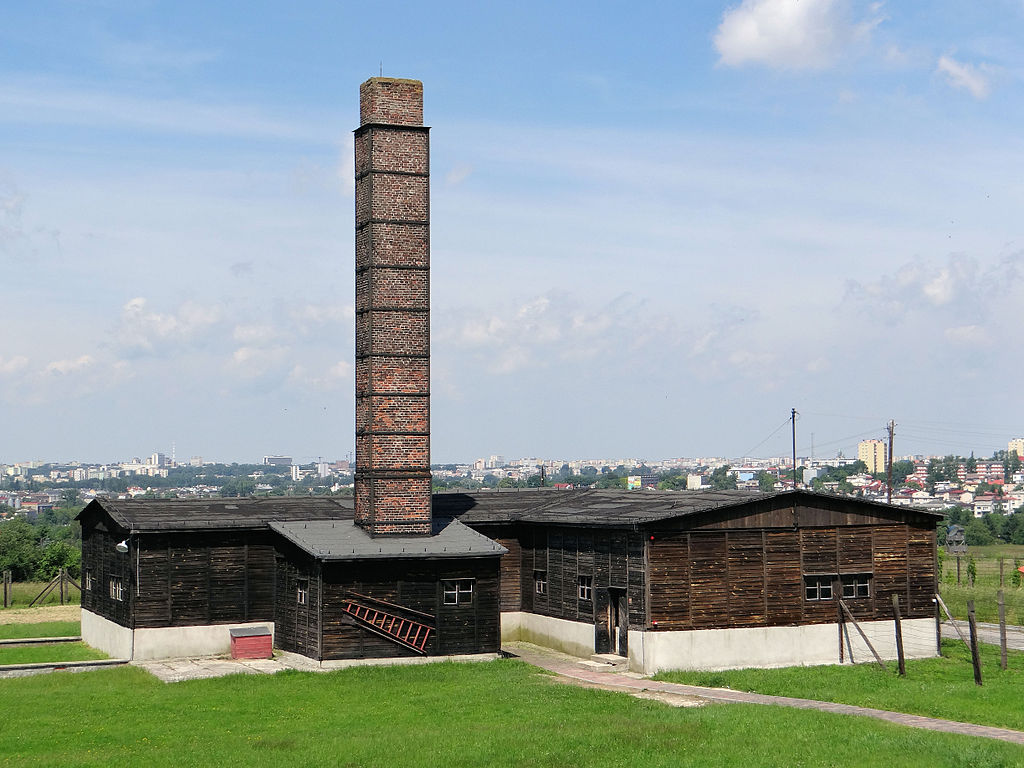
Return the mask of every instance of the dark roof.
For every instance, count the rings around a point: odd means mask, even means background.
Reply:
[[[915,508],[896,507],[872,501],[814,493],[802,490],[765,493],[760,491],[730,490],[709,491],[583,490],[536,489],[517,491],[487,491],[435,494],[433,503],[434,515],[454,515],[469,526],[475,523],[528,522],[553,524],[621,527],[661,521],[776,498],[796,495],[833,503],[850,503],[905,514],[909,512],[938,516],[942,514]]]
[[[499,556],[508,552],[504,547],[455,520],[435,521],[435,533],[430,536],[385,536],[373,537],[351,520],[299,522],[271,522],[270,527],[304,551],[318,559],[328,561],[373,559],[475,557]]]
[[[129,500],[98,498],[93,501],[79,514],[78,519],[97,508],[105,512],[118,525],[127,530],[136,531],[220,529],[259,529],[274,521],[315,520],[343,520],[353,518],[353,499],[349,497],[260,497],[256,498],[223,498],[196,500],[167,500],[135,499]]]

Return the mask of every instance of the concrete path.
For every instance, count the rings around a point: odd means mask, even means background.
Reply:
[[[999,646],[1000,642],[998,624],[977,622],[978,642]],[[1008,649],[1024,650],[1024,627],[1008,625],[1006,629],[1007,633],[1007,645]],[[942,624],[942,635],[943,639],[959,640],[960,638],[952,624],[948,621]],[[957,620],[957,624],[965,638],[969,638],[969,626],[967,620]]]
[[[586,686],[620,691],[632,694],[666,694],[713,702],[762,704],[815,710],[833,713],[869,717],[901,725],[942,732],[996,739],[1024,745],[1024,732],[1007,729],[939,719],[856,706],[788,697],[774,696],[717,688],[709,688],[655,681],[633,673],[617,673],[599,670],[592,665],[583,664],[580,659],[524,643],[512,643],[507,646],[508,651],[530,664],[552,672],[567,680]]]

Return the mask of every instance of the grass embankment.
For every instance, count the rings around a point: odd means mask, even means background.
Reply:
[[[49,582],[14,582],[12,586],[12,602],[9,608],[27,608],[33,599],[41,593],[46,587]],[[60,605],[59,585],[53,589],[43,600],[36,604],[45,606]],[[69,584],[67,590],[68,594],[65,595],[65,604],[80,604],[80,593],[77,588]],[[0,600],[0,611],[2,611],[2,600]]]
[[[1021,695],[1024,678],[1024,652],[1009,651],[1007,671],[999,669],[999,646],[980,645],[984,686],[975,686],[969,650],[960,641],[943,641],[943,657],[907,661],[907,678],[896,676],[894,661],[883,671],[874,663],[849,666],[796,667],[769,670],[753,669],[716,672],[669,672],[658,675],[657,679],[682,683],[842,703],[953,720],[1024,730],[1024,700]]]
[[[954,616],[967,620],[967,602],[970,598],[975,601],[976,616],[979,621],[998,622],[997,593],[999,589],[999,558],[1004,559],[1004,591],[1007,623],[1014,625],[1024,625],[1024,577],[1015,585],[1013,581],[1015,571],[1014,564],[1015,558],[1024,562],[1024,545],[1002,544],[998,545],[970,547],[967,555],[961,556],[960,571],[960,585],[957,584],[957,567],[956,558],[948,555],[944,558],[943,573],[940,579],[940,594]],[[968,560],[974,558],[977,573],[974,585],[970,587],[968,577]]]
[[[80,642],[45,644],[22,646],[0,646],[0,665],[39,663],[54,663],[106,659],[107,655]]]
[[[20,624],[0,624],[0,640],[31,638],[80,636],[81,632],[81,625],[79,621],[49,621],[45,622]]]
[[[18,727],[0,729],[0,751],[6,765],[195,765],[448,766],[674,766],[876,766],[880,764],[918,766],[1018,765],[1024,763],[1024,746],[910,729],[868,719],[753,705],[718,705],[695,709],[678,709],[616,693],[554,684],[522,662],[508,660],[482,664],[438,664],[410,667],[361,668],[326,674],[290,672],[269,676],[245,675],[164,685],[138,668],[128,667],[69,675],[58,674],[0,681],[6,721]]]

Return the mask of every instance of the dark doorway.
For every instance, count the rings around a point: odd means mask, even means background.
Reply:
[[[628,615],[625,589],[617,588],[609,588],[607,606],[607,624],[609,640],[609,652],[624,656],[628,656]]]

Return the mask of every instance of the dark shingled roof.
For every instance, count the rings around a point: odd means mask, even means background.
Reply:
[[[487,491],[435,494],[433,502],[434,515],[454,515],[469,526],[475,523],[527,522],[568,525],[620,527],[656,522],[769,499],[796,495],[833,501],[860,504],[892,510],[891,506],[876,502],[814,493],[802,490],[767,493],[758,491],[734,490],[704,491],[677,491],[575,490],[537,489],[517,491]],[[937,514],[914,508],[898,507],[901,511],[925,514]]]
[[[460,558],[498,556],[508,552],[504,547],[455,520],[435,520],[435,533],[430,536],[384,536],[372,537],[363,529],[350,520],[338,521],[319,520],[303,522],[271,522],[270,527],[304,551],[324,561],[412,558]]]
[[[353,501],[351,497],[261,497],[257,498],[224,498],[193,500],[165,500],[135,499],[129,500],[98,498],[93,501],[79,514],[78,519],[96,507],[102,509],[122,528],[135,531],[223,529],[259,529],[274,521],[317,520],[340,520],[353,518]]]

